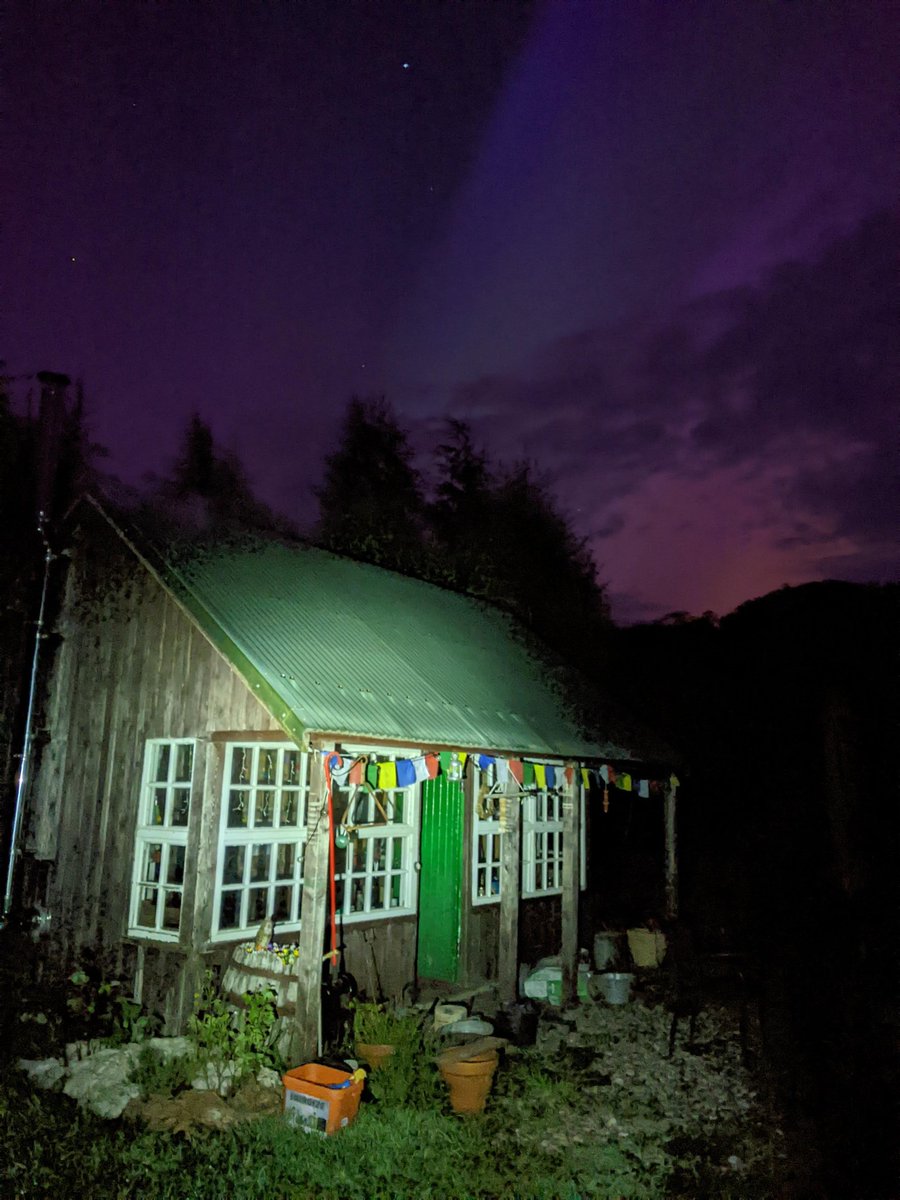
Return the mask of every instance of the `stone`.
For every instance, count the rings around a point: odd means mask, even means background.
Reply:
[[[55,1087],[66,1075],[66,1067],[62,1059],[53,1057],[39,1060],[30,1060],[22,1059],[18,1060],[18,1067],[28,1075],[30,1080],[35,1086],[47,1089]]]
[[[129,1101],[139,1096],[140,1088],[128,1079],[138,1060],[140,1046],[135,1043],[126,1046],[102,1049],[85,1058],[71,1062],[69,1068],[69,1076],[63,1089],[66,1094],[102,1118],[115,1118],[121,1115]]]

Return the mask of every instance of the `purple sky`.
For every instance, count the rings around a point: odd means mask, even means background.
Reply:
[[[826,577],[881,580],[898,576],[895,452],[900,268],[897,214],[860,226],[900,197],[900,24],[895,3],[641,3],[457,4],[323,3],[173,5],[10,3],[3,14],[5,211],[0,352],[14,376],[48,368],[84,378],[96,438],[111,449],[110,469],[130,483],[169,467],[190,412],[200,411],[225,447],[239,453],[260,496],[302,522],[314,513],[310,493],[351,393],[386,392],[420,448],[434,443],[446,413],[464,416],[497,459],[535,458],[592,549],[620,620],[657,616],[673,609],[725,611],[778,585]]]

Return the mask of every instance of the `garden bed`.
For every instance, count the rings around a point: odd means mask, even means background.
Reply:
[[[20,1075],[12,1072],[3,1083],[0,1110],[7,1158],[0,1174],[3,1195],[28,1197],[75,1190],[85,1197],[252,1197],[339,1200],[432,1196],[438,1200],[490,1197],[585,1198],[700,1196],[742,1197],[780,1195],[789,1156],[778,1122],[752,1073],[743,1065],[736,1013],[724,1008],[702,1012],[691,1050],[680,1035],[674,1054],[668,1059],[669,1016],[661,1006],[584,1004],[567,1011],[544,1009],[534,1048],[508,1048],[483,1115],[463,1118],[452,1115],[428,1054],[409,1085],[373,1090],[352,1127],[326,1139],[291,1129],[259,1096],[249,1105],[239,1095],[223,1101],[190,1089],[172,1097],[144,1097],[117,1121],[100,1121],[57,1093],[37,1091]],[[210,1120],[210,1105],[226,1118]]]

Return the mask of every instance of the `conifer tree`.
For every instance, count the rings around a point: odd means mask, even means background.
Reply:
[[[427,554],[423,532],[424,503],[419,475],[412,464],[412,452],[405,432],[400,428],[393,410],[384,398],[353,398],[348,407],[338,448],[326,459],[324,482],[313,490],[319,502],[319,516],[314,536],[321,545],[336,552],[413,575],[427,574]]]

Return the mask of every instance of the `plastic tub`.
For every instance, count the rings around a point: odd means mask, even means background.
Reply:
[[[350,1072],[342,1071],[316,1063],[309,1063],[283,1074],[284,1094],[284,1112],[286,1119],[305,1131],[331,1134],[353,1122],[357,1113],[363,1086],[363,1080],[354,1080]]]
[[[604,972],[597,976],[599,990],[606,1002],[612,1005],[623,1005],[630,1001],[634,975],[630,973],[620,972]]]
[[[465,1035],[486,1036],[493,1033],[493,1025],[489,1022],[480,1018],[468,1017],[444,1026],[442,1032],[454,1035]]]
[[[468,1017],[468,1010],[465,1005],[442,1003],[436,1006],[434,1011],[433,1028],[437,1030],[453,1024]]]

